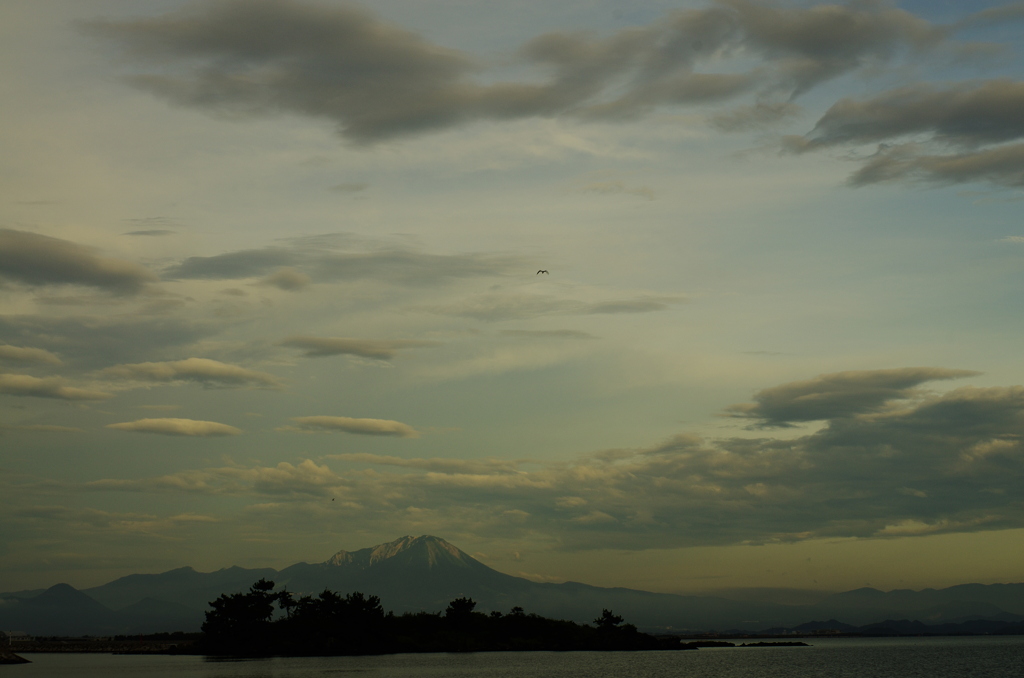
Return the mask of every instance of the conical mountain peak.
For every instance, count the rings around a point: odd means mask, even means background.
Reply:
[[[401,561],[431,568],[443,565],[467,566],[476,561],[453,545],[443,539],[429,535],[414,537],[407,535],[394,541],[352,552],[341,550],[325,562],[329,565],[368,568],[377,566],[387,562],[396,562]]]

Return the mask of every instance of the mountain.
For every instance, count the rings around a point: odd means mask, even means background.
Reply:
[[[84,589],[85,593],[111,609],[119,610],[147,598],[176,603],[192,609],[206,610],[209,602],[223,593],[231,593],[246,590],[256,581],[262,578],[273,579],[277,576],[277,571],[271,568],[249,569],[238,567],[225,568],[211,573],[201,573],[190,567],[184,567],[157,574],[132,574],[97,587]]]
[[[654,593],[622,588],[602,588],[574,582],[559,584],[538,583],[501,573],[486,566],[443,539],[426,535],[418,537],[407,536],[389,543],[353,552],[340,551],[322,564],[299,563],[280,571],[274,580],[278,585],[296,593],[314,594],[326,588],[344,592],[357,590],[380,597],[384,608],[398,613],[443,610],[454,598],[469,597],[478,603],[478,610],[506,612],[517,606],[539,615],[589,623],[607,607],[642,628],[702,629],[735,627],[758,628],[777,622],[791,622],[797,618],[790,608],[777,605],[735,602],[719,598]]]
[[[322,563],[297,563],[281,570],[232,567],[204,574],[187,566],[159,574],[134,574],[81,592],[62,584],[40,593],[0,594],[0,627],[15,628],[34,634],[137,633],[198,630],[210,602],[222,594],[245,591],[258,579],[274,580],[277,588],[301,595],[316,595],[326,588],[343,594],[356,591],[379,596],[385,609],[396,613],[443,610],[451,600],[466,596],[478,602],[477,610],[508,612],[513,606],[545,616],[589,623],[607,607],[642,629],[673,631],[792,629],[813,619],[827,619],[822,628],[846,630],[888,620],[907,620],[928,625],[945,624],[947,628],[991,628],[1024,620],[1024,584],[968,585],[919,591],[862,589],[822,597],[807,605],[779,604],[761,594],[754,600],[737,600],[736,592],[729,598],[655,593],[624,588],[604,588],[573,582],[559,584],[539,583],[497,572],[439,537],[403,537],[395,541],[355,551],[339,551]],[[892,632],[894,627],[879,627],[879,632]]]
[[[33,597],[27,598],[5,598],[0,606],[0,627],[27,632],[34,635],[52,635],[75,636],[109,631],[118,626],[115,613],[89,596],[62,582]]]
[[[317,594],[325,588],[341,592],[360,591],[380,597],[385,608],[397,612],[443,610],[452,599],[471,596],[481,608],[509,610],[523,594],[537,585],[530,581],[501,573],[486,566],[443,539],[429,536],[413,537],[405,536],[393,542],[352,552],[340,551],[323,563],[315,564],[300,563],[281,570],[275,579],[278,585],[300,594]]]

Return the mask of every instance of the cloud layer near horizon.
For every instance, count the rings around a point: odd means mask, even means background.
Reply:
[[[88,489],[200,493],[273,497],[298,507],[318,496],[338,496],[350,517],[372,526],[414,506],[438,526],[462,531],[480,529],[507,536],[550,535],[568,549],[613,548],[640,549],[690,545],[782,542],[829,537],[891,537],[1024,526],[1024,447],[1024,388],[961,388],[939,395],[909,390],[924,381],[970,375],[958,370],[912,368],[831,375],[763,390],[795,405],[780,406],[785,420],[827,418],[828,424],[821,431],[791,439],[705,439],[683,433],[650,448],[611,450],[586,455],[572,462],[403,458],[365,453],[329,456],[350,468],[341,471],[309,459],[296,464],[283,462],[274,467],[213,468],[141,480],[104,480],[87,483]],[[411,429],[400,423],[330,417],[305,417],[292,420],[304,427],[404,436]],[[799,407],[800,394],[825,393],[824,403],[807,413]]]

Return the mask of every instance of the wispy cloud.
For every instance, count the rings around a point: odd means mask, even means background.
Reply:
[[[355,418],[336,416],[308,416],[290,418],[295,425],[278,428],[281,431],[324,432],[339,432],[362,435],[414,438],[420,437],[420,433],[409,425],[397,421],[366,418]]]
[[[667,310],[688,300],[684,295],[645,295],[629,298],[598,301],[584,301],[539,294],[488,294],[452,304],[428,307],[424,309],[437,314],[465,317],[485,321],[519,320],[551,315],[589,315],[643,313]]]
[[[150,361],[154,355],[179,354],[189,345],[215,334],[223,329],[222,325],[195,319],[172,317],[152,317],[119,314],[110,316],[95,315],[79,312],[70,315],[48,314],[0,315],[0,334],[6,341],[48,349],[72,364],[83,367],[103,367],[118,363]]]
[[[260,280],[261,284],[272,286],[285,291],[295,292],[307,288],[312,282],[311,278],[307,275],[293,268],[287,267],[283,267]]]
[[[175,231],[167,229],[145,229],[143,230],[137,230],[123,233],[122,235],[131,236],[139,236],[158,237],[171,235],[175,234]]]
[[[10,425],[0,425],[0,430],[10,430],[34,432],[70,432],[74,433],[83,432],[82,428],[60,425],[38,424],[12,424]]]
[[[39,378],[27,375],[15,374],[0,374],[0,394],[19,396],[78,401],[103,400],[112,398],[113,394],[97,390],[69,386],[63,378],[57,377]]]
[[[328,283],[374,280],[409,286],[434,286],[461,279],[498,276],[503,276],[528,267],[520,258],[493,254],[433,254],[411,250],[392,249],[367,252],[338,252],[336,243],[318,246],[316,242],[297,242],[292,246],[238,251],[207,257],[190,257],[162,272],[169,279],[200,279],[223,280],[271,277],[266,282],[287,283],[299,276],[306,276],[311,282]]]
[[[431,43],[422,37],[349,6],[327,8],[291,0],[222,0],[199,5],[191,11],[126,21],[93,21],[86,30],[122,45],[142,69],[127,78],[132,85],[176,104],[253,115],[292,113],[331,120],[349,140],[366,143],[484,119],[501,120],[541,116],[615,120],[638,117],[660,107],[725,101],[756,92],[775,91],[783,101],[843,74],[890,62],[903,52],[928,50],[947,40],[949,31],[901,10],[870,2],[800,8],[742,0],[720,0],[705,8],[677,11],[652,24],[629,28],[605,37],[566,32],[547,33],[530,41],[519,51],[522,61],[545,73],[542,77],[524,81],[480,83],[472,78],[478,65],[469,55]],[[739,58],[734,69],[711,72],[709,66],[735,54],[752,54],[758,66],[746,69]],[[144,69],[145,62],[159,60],[161,69]]]
[[[891,181],[916,180],[937,183],[962,183],[985,181],[1005,186],[1024,187],[1024,123],[1016,113],[1024,104],[1024,82],[1010,79],[968,81],[941,88],[922,84],[895,89],[864,100],[843,99],[830,108],[806,136],[786,138],[786,149],[799,153],[842,145],[879,144],[877,152],[865,160],[860,169],[851,176],[850,183],[857,186]]]
[[[843,372],[821,375],[814,379],[789,383],[760,391],[754,396],[755,402],[734,405],[727,409],[729,416],[752,419],[765,426],[787,426],[793,423],[844,418],[881,410],[894,400],[903,400],[915,395],[914,389],[923,383],[939,380],[959,379],[980,374],[973,371],[928,367]]]
[[[216,437],[242,434],[241,430],[235,427],[217,422],[177,418],[148,418],[134,421],[111,424],[107,425],[106,428],[125,431],[176,436],[203,437]]]
[[[63,364],[60,358],[56,355],[43,349],[27,347],[20,347],[8,345],[0,345],[0,361],[5,361],[57,365]]]
[[[341,183],[331,187],[331,190],[338,193],[347,194],[354,194],[362,192],[369,188],[369,185],[365,183]]]
[[[593,334],[577,330],[561,329],[559,330],[502,330],[500,335],[512,337],[531,339],[593,339],[597,338]]]
[[[438,342],[419,340],[383,340],[328,337],[294,336],[281,341],[277,345],[301,349],[305,357],[318,357],[348,355],[381,360],[389,360],[395,357],[399,351],[406,349],[438,346]]]
[[[153,362],[119,365],[107,368],[101,371],[102,376],[148,382],[197,382],[208,386],[227,387],[253,386],[263,388],[281,388],[281,382],[273,375],[209,359],[199,358],[190,358],[185,360],[165,362]]]
[[[647,200],[653,200],[657,197],[655,192],[650,188],[643,186],[629,186],[625,182],[618,180],[610,180],[606,181],[597,181],[586,184],[580,188],[580,191],[586,193],[593,193],[606,195],[621,194],[631,195],[643,198]]]

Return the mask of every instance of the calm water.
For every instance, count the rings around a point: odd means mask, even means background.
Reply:
[[[682,676],[697,678],[984,678],[1024,677],[1024,637],[982,637],[974,638],[842,639],[812,640],[813,647],[704,649],[693,652],[590,653],[539,653],[418,654],[377,657],[294,658],[236,661],[209,661],[199,657],[26,654],[33,664],[0,667],[0,677],[51,678],[317,678],[321,677],[440,678],[458,677],[505,678],[656,678]]]

